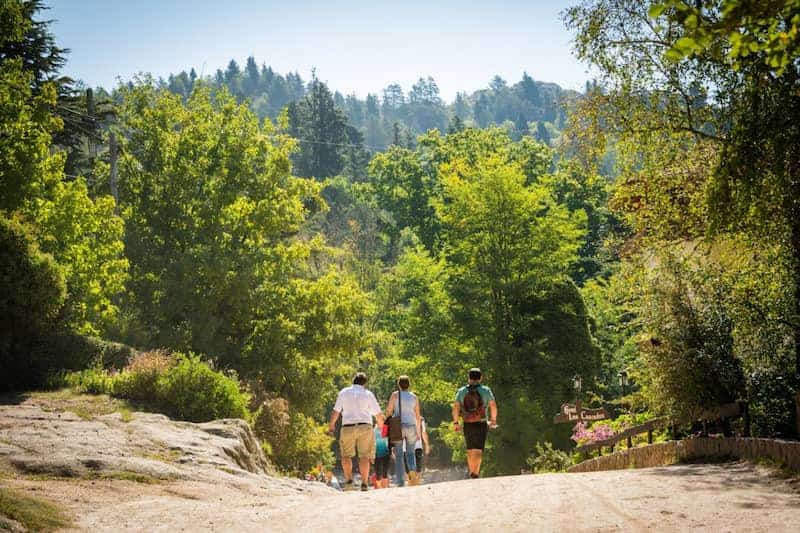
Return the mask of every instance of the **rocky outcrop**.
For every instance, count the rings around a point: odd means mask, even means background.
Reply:
[[[0,464],[18,474],[60,478],[128,478],[143,481],[174,480],[195,480],[235,483],[248,476],[261,476],[275,473],[248,424],[240,419],[224,419],[201,424],[174,421],[163,415],[143,412],[106,414],[99,416],[80,416],[67,410],[62,410],[45,396],[38,398],[34,396],[16,405],[0,405]]]

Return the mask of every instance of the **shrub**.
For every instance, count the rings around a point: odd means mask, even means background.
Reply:
[[[543,444],[537,443],[535,447],[535,454],[528,458],[526,462],[533,473],[562,472],[572,465],[573,461],[569,454],[560,450],[554,449],[552,443],[548,442]]]
[[[77,389],[78,391],[89,394],[112,394],[114,387],[114,378],[101,368],[91,368],[81,371],[63,374],[63,373],[50,380],[48,388],[58,388],[66,386]]]
[[[573,429],[573,434],[571,438],[573,440],[579,445],[590,444],[606,440],[614,436],[616,432],[606,423],[595,423],[587,428],[586,422],[578,422]]]
[[[335,462],[335,458],[331,448],[333,438],[328,435],[326,426],[316,423],[313,418],[298,412],[290,412],[288,426],[284,435],[275,442],[270,442],[272,452],[271,457],[278,467],[287,472],[294,474],[302,474],[310,471],[320,463],[327,468],[332,467]]]
[[[249,395],[241,390],[237,378],[215,370],[196,356],[192,355],[186,356],[177,354],[177,363],[162,374],[157,383],[157,401],[167,414],[180,419],[195,422],[202,422],[220,418],[242,418],[249,421],[251,417],[248,409]]]
[[[87,393],[107,393],[113,396],[134,401],[145,409],[166,414],[177,419],[195,422],[203,422],[221,418],[242,418],[248,421],[252,418],[248,410],[249,395],[241,390],[236,378],[215,370],[197,357],[178,354],[171,356],[162,351],[153,351],[137,355],[126,368],[116,373],[97,367],[77,372],[63,373],[49,383],[54,387],[69,386]]]
[[[286,437],[291,421],[291,416],[289,412],[289,405],[287,400],[278,397],[276,398],[266,398],[257,409],[253,416],[253,428],[257,437],[263,441],[270,443],[270,448],[274,445],[279,447]]]
[[[135,356],[119,375],[114,379],[113,388],[113,395],[141,402],[155,402],[160,395],[158,380],[174,365],[175,361],[165,351],[152,351],[139,354]]]
[[[22,225],[0,216],[0,390],[24,389],[40,385],[53,363],[33,349],[39,336],[57,322],[57,315],[67,297],[63,273],[50,255],[42,253]]]
[[[97,338],[84,336],[67,330],[62,326],[15,344],[16,356],[21,361],[17,363],[18,374],[9,376],[14,381],[6,387],[19,390],[42,387],[53,388],[65,385],[62,378],[70,371],[81,371],[91,367],[97,369],[105,367],[119,368],[136,352],[130,347],[122,344],[104,341]],[[0,382],[5,375],[0,372]]]
[[[51,255],[41,252],[33,239],[28,234],[24,225],[0,216],[0,327],[5,334],[18,331],[37,332],[53,323],[66,298],[66,287],[63,273]]]

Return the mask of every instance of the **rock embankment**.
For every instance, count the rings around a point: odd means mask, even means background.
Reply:
[[[0,405],[0,460],[19,474],[67,478],[90,477],[137,477],[158,480],[183,479],[218,481],[225,475],[239,477],[249,474],[268,474],[273,472],[249,426],[243,420],[228,419],[199,424],[174,421],[161,414],[117,412],[94,417],[75,413],[59,407],[59,402],[45,395],[29,398],[17,405]]]
[[[54,502],[69,512],[78,530],[152,529],[156,524],[165,527],[178,519],[190,523],[200,509],[214,502],[221,507],[216,514],[223,515],[224,506],[249,505],[267,509],[298,497],[336,492],[323,485],[277,476],[247,423],[237,419],[227,419],[198,424],[171,420],[160,414],[131,412],[107,397],[77,395],[63,391],[59,393],[36,393],[0,403],[0,485]],[[215,528],[213,520],[207,520],[201,527]],[[254,527],[259,513],[253,513]]]

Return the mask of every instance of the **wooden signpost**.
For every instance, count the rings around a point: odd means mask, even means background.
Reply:
[[[590,409],[586,409],[582,408],[579,400],[575,405],[571,404],[562,404],[560,413],[554,417],[553,422],[556,423],[562,423],[584,421],[594,421],[608,418],[608,414],[604,408]]]

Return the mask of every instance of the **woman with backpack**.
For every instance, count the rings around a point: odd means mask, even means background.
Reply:
[[[467,456],[467,464],[470,478],[478,478],[488,429],[497,427],[497,420],[498,410],[494,396],[490,388],[481,384],[482,374],[479,368],[471,368],[469,372],[469,384],[460,388],[457,392],[452,410],[453,425],[456,432],[463,431],[466,440]],[[487,406],[491,416],[487,422]],[[459,418],[463,418],[463,428],[459,423]]]

